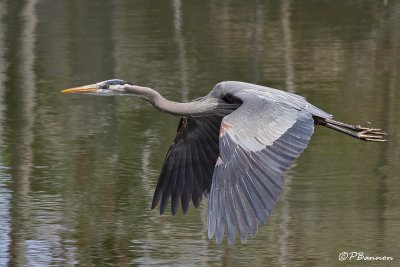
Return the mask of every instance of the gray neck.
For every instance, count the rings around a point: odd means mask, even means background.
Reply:
[[[124,89],[128,92],[136,96],[142,97],[146,99],[150,102],[158,109],[162,111],[170,114],[179,116],[181,115],[194,116],[204,114],[211,114],[217,109],[218,103],[217,99],[207,98],[203,98],[196,101],[185,103],[181,103],[168,100],[164,98],[161,94],[154,90],[148,87],[144,87],[136,85],[126,85]]]

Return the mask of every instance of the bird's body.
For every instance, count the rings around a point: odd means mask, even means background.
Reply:
[[[331,115],[309,103],[301,96],[276,89],[248,83],[232,81],[218,83],[208,95],[188,103],[178,103],[167,100],[153,89],[136,85],[120,80],[110,80],[93,85],[65,90],[64,92],[78,92],[104,94],[129,94],[143,97],[150,101],[157,109],[175,115],[182,116],[177,131],[177,135],[166,156],[152,202],[152,210],[160,203],[160,212],[164,213],[167,203],[171,198],[171,213],[176,214],[180,202],[185,214],[191,200],[196,208],[204,195],[209,199],[208,216],[208,230],[209,238],[215,235],[217,243],[221,243],[226,231],[229,244],[233,244],[237,230],[243,243],[248,234],[255,235],[259,224],[265,224],[268,217],[280,194],[283,184],[283,174],[306,147],[314,130],[314,125],[322,125],[357,138],[368,141],[385,141],[381,130],[350,125],[332,120]]]
[[[226,82],[221,82],[214,86],[213,90],[208,94],[214,96],[217,98],[222,99],[226,98],[227,95],[231,95],[240,99],[242,99],[253,96],[253,97],[258,98],[262,101],[270,102],[276,104],[283,103],[297,110],[303,110],[308,112],[314,116],[318,116],[324,118],[329,118],[332,116],[327,113],[307,102],[305,98],[301,96],[295,94],[280,90],[272,88],[248,83],[235,81],[224,81]],[[251,100],[255,102],[255,99]]]

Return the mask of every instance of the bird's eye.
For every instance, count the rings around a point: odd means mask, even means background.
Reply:
[[[108,89],[109,88],[109,84],[103,84],[101,87],[101,89]]]

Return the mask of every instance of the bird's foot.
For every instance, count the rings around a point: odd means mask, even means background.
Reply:
[[[363,125],[359,124],[360,125],[354,125],[348,124],[330,119],[325,119],[322,125],[335,130],[346,134],[358,139],[366,141],[381,142],[386,142],[385,136],[387,135],[386,133],[381,131],[381,129],[375,128],[370,128],[366,126],[372,124],[372,121],[366,121]]]
[[[365,141],[384,142],[386,142],[385,136],[387,135],[386,133],[381,131],[381,129],[377,128],[369,128],[364,126],[358,125],[356,125],[356,134],[357,138],[358,138]]]

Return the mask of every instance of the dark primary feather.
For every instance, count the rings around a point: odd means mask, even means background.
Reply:
[[[283,174],[289,167],[292,162],[306,147],[313,132],[313,122],[312,115],[305,111],[296,109],[283,103],[274,103],[254,95],[238,92],[235,96],[243,99],[243,105],[222,120],[219,144],[220,148],[220,154],[214,171],[211,190],[209,197],[208,232],[210,238],[215,234],[217,244],[221,243],[226,230],[229,244],[233,244],[235,236],[237,230],[243,243],[248,234],[255,235],[259,224],[265,224],[268,217],[280,194],[283,184]]]
[[[218,116],[209,116],[207,117],[182,117],[179,123],[176,137],[173,143],[170,147],[165,159],[154,195],[151,208],[154,209],[161,200],[160,207],[160,213],[163,214],[170,197],[171,199],[171,211],[174,216],[176,214],[180,201],[181,203],[183,212],[186,213],[191,199],[195,207],[198,207],[204,193],[208,193],[210,189],[213,170],[219,153],[218,146],[218,141],[219,127],[222,117]]]

